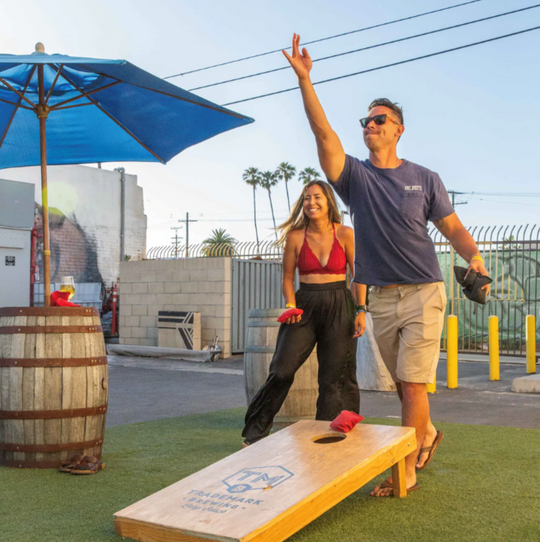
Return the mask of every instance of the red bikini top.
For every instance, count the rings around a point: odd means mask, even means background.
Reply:
[[[299,271],[299,275],[320,274],[346,274],[346,269],[347,261],[345,253],[337,238],[334,224],[334,241],[327,264],[323,267],[320,262],[311,249],[307,241],[307,227],[304,236],[304,241],[299,254],[297,265]]]

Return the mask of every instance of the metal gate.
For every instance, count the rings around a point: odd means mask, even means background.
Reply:
[[[244,349],[249,310],[254,309],[262,309],[279,308],[284,306],[284,301],[282,293],[282,267],[281,262],[273,261],[261,261],[232,259],[231,288],[231,353],[242,353]]]
[[[450,245],[436,229],[431,232],[438,255],[448,296],[447,314],[456,314],[459,319],[459,338],[458,347],[460,351],[488,353],[488,318],[492,315],[498,316],[500,332],[500,351],[505,354],[524,357],[526,349],[525,331],[525,319],[528,314],[536,316],[536,325],[537,343],[540,347],[540,229],[537,225],[527,226],[476,227],[469,229],[485,261],[486,267],[493,280],[487,304],[482,306],[473,303],[464,296],[454,277],[453,265],[467,267],[466,263],[456,254]],[[442,348],[446,349],[446,323],[441,343]]]

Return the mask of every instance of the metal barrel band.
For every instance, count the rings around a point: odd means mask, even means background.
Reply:
[[[0,451],[27,453],[53,453],[66,451],[81,450],[93,448],[103,445],[103,438],[89,441],[68,443],[52,444],[29,444],[7,443],[0,442]]]
[[[7,420],[26,420],[49,419],[59,419],[81,417],[85,417],[97,415],[104,415],[107,411],[107,404],[95,407],[72,409],[52,410],[30,411],[12,411],[0,410],[0,419]]]
[[[62,460],[58,459],[53,461],[26,461],[10,460],[0,459],[0,466],[15,468],[43,469],[57,468],[61,466]],[[95,456],[99,459],[101,459],[101,455]]]
[[[99,316],[99,310],[94,307],[7,307],[3,308],[0,308],[0,317],[5,316],[71,316],[75,317],[86,316]]]
[[[107,356],[93,356],[95,357],[83,358],[4,358],[0,359],[0,367],[27,367],[31,368],[46,367],[87,367],[92,366],[107,365]]]
[[[102,326],[98,325],[90,326],[69,326],[53,325],[51,326],[8,326],[0,327],[0,334],[47,334],[64,333],[68,334],[75,333],[102,333]]]

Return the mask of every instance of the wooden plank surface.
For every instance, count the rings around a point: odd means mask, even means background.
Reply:
[[[74,408],[87,408],[87,367],[77,367],[72,369],[72,392],[71,403]],[[87,357],[84,334],[71,334],[70,343],[71,353],[73,357]],[[72,441],[77,442],[81,442],[85,441],[85,437],[86,417],[71,419],[71,433]],[[84,325],[84,319],[80,316],[75,316],[70,319],[71,325]],[[83,449],[80,453],[84,453]],[[75,456],[75,453],[70,454]]]
[[[45,367],[35,368],[34,406],[34,410],[45,410],[45,397],[46,393],[45,382]],[[45,420],[34,420],[35,444],[45,444]],[[36,358],[47,358],[45,340],[45,334],[36,334]],[[45,326],[45,316],[38,316],[36,325],[41,326]],[[35,454],[35,461],[43,461],[45,458],[45,454],[40,452]]]
[[[115,514],[115,527],[120,535],[150,542],[208,540],[254,542],[278,542],[284,540],[416,449],[414,429],[388,426],[358,425],[342,441],[328,444],[318,444],[313,441],[316,437],[325,434],[334,434],[324,421],[301,421],[296,424],[242,450],[146,498]]]
[[[57,410],[62,409],[62,375],[63,369],[60,367],[45,367],[45,374],[44,388],[45,396],[45,410]],[[61,442],[62,419],[46,419],[44,422],[44,440],[45,444],[56,444]],[[52,333],[45,333],[45,357],[62,358],[62,334]],[[46,326],[62,326],[62,320],[61,316],[46,316]],[[55,460],[59,460],[61,456],[60,452],[54,453],[47,453],[46,459],[50,461]]]
[[[73,368],[69,367],[62,367],[62,387],[61,408],[66,409],[75,408],[73,405]],[[73,418],[65,418],[61,420],[61,429],[60,442],[64,443],[73,442],[72,435]],[[71,334],[66,333],[61,335],[62,347],[62,358],[69,358],[73,357],[71,347]],[[74,325],[70,316],[62,316],[62,325],[67,326]],[[72,455],[75,455],[70,451],[60,452],[60,459],[65,460]]]
[[[36,372],[34,367],[25,367],[23,370],[23,410],[31,411],[35,411],[35,386]],[[24,434],[24,444],[32,445],[36,443],[35,424],[35,420],[23,420]],[[28,334],[25,336],[24,359],[34,359],[36,355],[36,334]],[[27,316],[26,324],[32,326],[37,326],[37,316]],[[35,461],[35,453],[24,453],[24,460],[31,461]]]
[[[10,401],[9,410],[23,410],[23,369],[19,367],[9,367],[10,377]],[[14,335],[12,339],[11,354],[12,358],[24,357],[26,335]],[[21,420],[10,420],[12,442],[20,443],[24,442],[24,422]],[[13,318],[13,326],[22,326],[26,325],[27,316],[17,316]],[[13,452],[13,460],[24,460],[26,454],[18,452]]]

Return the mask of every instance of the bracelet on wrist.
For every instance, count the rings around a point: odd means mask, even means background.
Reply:
[[[360,313],[361,312],[366,313],[367,307],[366,309],[366,305],[357,305],[355,310],[356,314]]]
[[[483,258],[479,255],[476,255],[472,257],[470,263],[475,260],[478,260],[482,262],[482,263],[484,262]]]
[[[286,308],[296,308],[296,305],[293,303],[287,303],[286,306]]]

